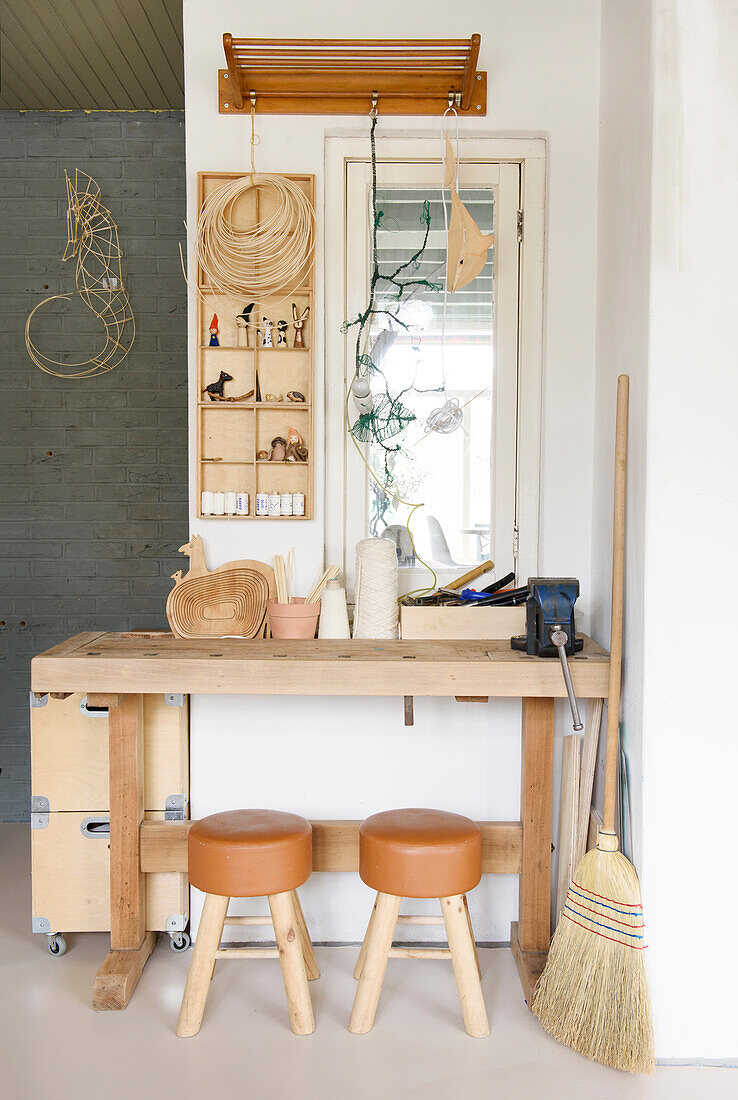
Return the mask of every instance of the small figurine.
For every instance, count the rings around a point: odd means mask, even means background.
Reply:
[[[225,382],[232,381],[233,377],[221,370],[220,375],[217,381],[210,383],[201,393],[207,393],[211,401],[219,400],[224,400],[224,386]]]
[[[294,390],[287,392],[286,396],[289,401],[295,403],[305,403],[305,396],[299,391]]]
[[[264,317],[263,320],[264,330],[257,330],[262,338],[262,347],[267,348],[272,348],[273,346],[272,331],[274,322]]]
[[[292,303],[292,308],[293,320],[292,324],[295,330],[295,334],[293,344],[293,348],[305,348],[303,329],[305,322],[309,313],[310,307],[308,304],[302,314],[298,317],[298,311],[296,303]]]
[[[257,461],[264,461],[268,460],[269,456],[268,452],[265,450],[259,450],[256,455]]]
[[[235,317],[237,329],[237,340],[238,346],[249,348],[250,346],[249,336],[250,318],[254,308],[255,302],[245,304],[241,313]]]
[[[282,348],[288,348],[286,335],[288,324],[286,320],[279,320],[277,326],[278,330],[277,343],[277,347]]]
[[[271,443],[271,451],[269,455],[269,461],[276,462],[281,462],[285,461],[287,442],[284,438],[278,436],[273,439]]]
[[[308,457],[308,450],[305,446],[300,433],[295,429],[290,427],[287,434],[285,460],[288,461],[306,462]]]
[[[209,327],[210,338],[209,345],[211,347],[219,347],[218,330],[219,332],[217,313],[214,313]]]
[[[283,401],[283,395],[280,393],[276,394],[268,393],[265,396],[265,401],[279,403]]]

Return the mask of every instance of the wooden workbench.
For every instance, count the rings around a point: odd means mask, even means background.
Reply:
[[[32,660],[32,691],[38,694],[87,693],[91,705],[109,705],[110,861],[111,950],[95,978],[92,1003],[99,1008],[125,1008],[154,944],[154,934],[145,932],[146,874],[158,871],[186,870],[188,822],[145,822],[143,812],[143,755],[142,694],[151,693],[366,696],[520,697],[522,701],[521,809],[519,822],[482,822],[484,872],[519,874],[519,918],[511,927],[511,942],[527,1001],[545,960],[550,938],[550,875],[552,820],[554,700],[567,694],[558,661],[512,651],[506,641],[277,641],[226,639],[188,641],[165,635],[148,637],[134,634],[80,633]],[[358,867],[358,821],[314,821],[314,871],[356,871]],[[574,688],[578,698],[606,698],[609,655],[586,636],[583,651],[569,661]]]

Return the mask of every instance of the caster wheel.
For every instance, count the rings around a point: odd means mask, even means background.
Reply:
[[[175,952],[181,952],[187,950],[191,944],[191,940],[189,934],[186,932],[175,932],[170,935],[169,945],[171,950]]]
[[[67,949],[67,944],[63,935],[59,934],[52,934],[47,937],[47,944],[50,954],[58,957],[64,955]]]

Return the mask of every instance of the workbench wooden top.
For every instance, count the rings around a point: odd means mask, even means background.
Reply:
[[[228,638],[185,640],[166,634],[81,633],[32,659],[32,690],[37,693],[80,692],[366,696],[424,696],[565,697],[566,691],[558,659],[531,657],[510,648],[509,641],[391,640],[249,640]],[[607,696],[609,654],[585,635],[583,651],[569,660],[576,695],[580,698],[603,698]]]

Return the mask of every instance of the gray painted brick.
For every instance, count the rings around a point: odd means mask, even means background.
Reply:
[[[175,240],[184,238],[185,194],[183,113],[75,113],[0,112],[0,295],[0,369],[6,400],[0,411],[0,478],[3,506],[0,517],[2,651],[0,761],[0,821],[27,818],[29,802],[28,707],[29,666],[32,655],[81,630],[165,626],[164,604],[171,587],[170,574],[183,563],[177,550],[188,538],[187,488],[186,287],[182,278]],[[77,382],[40,373],[27,357],[22,333],[29,310],[46,295],[74,289],[74,271],[60,262],[66,240],[65,167],[71,172],[79,164],[101,185],[102,199],[119,223],[125,277],[137,323],[136,341],[127,359],[110,374]],[[36,317],[34,331],[43,335],[43,347],[74,361],[96,340],[97,324],[77,303],[58,302]]]

